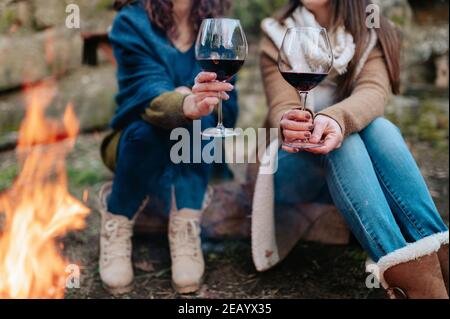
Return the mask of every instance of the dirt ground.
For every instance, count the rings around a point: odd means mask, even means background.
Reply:
[[[171,287],[170,272],[170,259],[166,239],[162,237],[141,237],[134,239],[134,264],[136,273],[135,291],[119,298],[236,298],[240,299],[255,298],[383,298],[383,293],[379,290],[369,291],[364,285],[365,280],[364,267],[365,256],[357,246],[346,247],[326,246],[312,244],[300,243],[285,261],[273,270],[265,273],[257,273],[252,265],[249,241],[204,242],[204,249],[207,268],[205,282],[198,294],[183,296],[177,295]],[[67,290],[66,298],[117,298],[110,295],[102,288],[97,269],[97,245],[91,244],[97,241],[98,237],[95,231],[87,230],[80,234],[74,234],[65,238],[66,254],[83,265],[80,289]],[[94,224],[99,221],[93,215],[89,222]]]
[[[252,263],[249,240],[234,240],[218,241],[204,240],[204,249],[207,268],[205,282],[199,293],[187,296],[178,296],[171,287],[170,260],[166,236],[147,236],[134,238],[134,253],[133,257],[136,274],[136,285],[133,292],[122,296],[112,296],[103,289],[98,272],[98,240],[99,218],[97,207],[96,194],[104,181],[111,179],[111,174],[102,166],[97,149],[103,135],[95,134],[80,137],[75,148],[69,155],[67,167],[71,193],[81,199],[84,191],[89,191],[88,206],[93,210],[87,219],[87,227],[81,231],[68,234],[62,241],[64,245],[64,254],[68,260],[81,266],[81,285],[79,289],[67,289],[65,298],[244,298],[385,298],[381,289],[368,290],[365,286],[366,275],[364,271],[366,256],[357,244],[346,246],[327,246],[311,243],[299,243],[286,260],[278,266],[265,273],[257,273]],[[419,161],[426,172],[426,176],[439,207],[448,215],[448,189],[443,186],[448,180],[448,169],[448,161],[439,157],[432,163]],[[8,187],[18,171],[14,152],[0,153],[0,191]],[[428,154],[418,148],[417,154]],[[436,161],[442,165],[436,165]]]
[[[204,240],[203,246],[207,268],[205,282],[200,292],[194,295],[184,296],[177,295],[171,287],[170,258],[166,235],[143,236],[134,238],[134,252],[133,257],[136,274],[135,288],[132,293],[121,296],[112,296],[103,289],[98,272],[98,240],[99,218],[97,207],[96,195],[102,183],[111,178],[110,173],[104,169],[98,158],[97,146],[101,136],[93,134],[92,138],[84,136],[80,138],[75,149],[68,158],[68,169],[72,193],[79,197],[86,188],[90,194],[88,205],[93,209],[87,221],[87,228],[80,232],[70,234],[63,240],[67,259],[82,265],[80,289],[67,290],[65,298],[364,298],[376,296],[385,296],[379,291],[369,291],[365,286],[364,264],[366,256],[357,245],[342,247],[325,246],[314,244],[300,243],[285,262],[267,273],[257,273],[252,263],[251,257],[250,242],[246,240],[234,240],[218,241]]]

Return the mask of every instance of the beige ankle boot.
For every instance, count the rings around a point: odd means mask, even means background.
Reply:
[[[202,250],[201,248],[200,229],[201,212],[195,210],[183,209],[178,211],[172,211],[170,215],[169,228],[169,240],[172,263],[172,283],[176,291],[183,294],[195,292],[200,289],[205,268]]]
[[[133,290],[133,282],[134,276],[131,258],[132,252],[132,244],[131,239],[133,232],[133,228],[135,220],[139,212],[136,215],[133,220],[129,220],[126,216],[112,214],[107,211],[107,207],[106,200],[111,191],[111,182],[104,185],[100,192],[100,206],[101,220],[100,243],[99,272],[104,286],[106,290],[113,294],[123,294]]]
[[[103,282],[104,287],[112,294],[121,294],[129,292],[133,289],[133,280],[134,276],[131,258],[132,247],[131,240],[133,225],[133,221],[128,220],[125,216],[114,215],[105,211],[101,213],[102,216],[100,242],[100,251],[99,268],[100,276]]]

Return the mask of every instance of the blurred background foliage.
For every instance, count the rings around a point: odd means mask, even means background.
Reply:
[[[234,1],[233,6],[234,15],[241,20],[244,28],[250,35],[250,37],[256,37],[260,32],[259,25],[261,20],[269,16],[270,16],[280,8],[288,2],[285,0],[240,0]]]

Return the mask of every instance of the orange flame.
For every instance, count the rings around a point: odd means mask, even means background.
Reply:
[[[88,190],[84,190],[83,192],[82,199],[84,203],[88,203],[87,202],[89,199],[89,194]]]
[[[65,167],[65,157],[72,147],[79,130],[79,123],[71,106],[67,107],[62,123],[45,117],[45,110],[55,95],[55,83],[51,80],[36,86],[26,88],[27,113],[21,126],[17,151],[21,166],[21,172],[10,189],[0,196],[0,214],[4,214],[4,223],[0,227],[0,298],[62,298],[64,294],[67,261],[61,256],[57,239],[69,231],[84,228],[84,219],[90,210],[68,193]]]

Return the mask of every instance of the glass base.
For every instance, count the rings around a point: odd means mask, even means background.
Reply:
[[[316,144],[307,142],[297,141],[298,142],[284,143],[283,142],[283,146],[289,147],[295,149],[301,150],[306,149],[310,149],[319,148],[323,146],[323,144]]]
[[[211,128],[207,129],[201,133],[202,136],[209,137],[227,138],[228,137],[238,136],[240,134],[234,131],[236,130],[218,127],[215,128]]]

